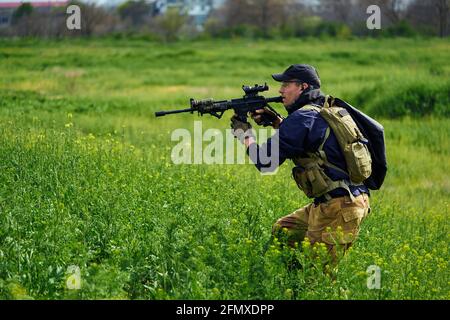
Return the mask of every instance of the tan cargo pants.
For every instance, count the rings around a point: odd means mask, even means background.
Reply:
[[[281,238],[284,235],[289,245],[294,247],[296,242],[300,245],[306,235],[312,244],[321,242],[326,244],[330,253],[334,256],[335,249],[336,244],[344,246],[344,250],[350,247],[357,237],[362,220],[370,213],[369,198],[367,194],[361,194],[352,201],[350,197],[346,196],[330,199],[329,201],[316,205],[312,203],[303,207],[288,215],[279,219],[274,225],[272,231],[273,235]]]

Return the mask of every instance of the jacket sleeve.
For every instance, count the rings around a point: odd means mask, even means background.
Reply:
[[[281,124],[280,127],[273,136],[260,146],[256,143],[251,144],[247,149],[247,153],[258,170],[264,172],[272,172],[287,159],[291,159],[297,155],[304,153],[308,135],[317,116],[317,112],[310,110],[298,110],[286,118]]]

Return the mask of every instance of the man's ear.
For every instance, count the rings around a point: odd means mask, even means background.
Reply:
[[[309,84],[307,83],[302,83],[301,86],[302,86],[302,90],[307,90],[305,89],[309,88]]]

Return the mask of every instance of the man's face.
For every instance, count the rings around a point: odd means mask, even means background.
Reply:
[[[306,83],[299,84],[301,83],[290,81],[292,82],[282,82],[279,92],[281,95],[283,99],[283,104],[286,108],[287,107],[293,104],[298,98],[301,94],[308,86]]]

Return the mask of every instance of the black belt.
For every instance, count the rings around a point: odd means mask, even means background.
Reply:
[[[342,195],[336,194],[329,194],[328,192],[328,198],[324,195],[321,196],[314,199],[314,204],[318,204],[326,202],[331,198],[338,198],[346,196],[348,197],[349,196],[348,193]],[[364,192],[360,192],[360,196],[362,194],[367,194],[369,197],[369,193]],[[332,192],[335,190],[331,191]],[[354,197],[356,197],[355,195]]]
[[[314,199],[314,203],[317,204],[327,202],[330,198],[338,198],[346,196],[346,194],[341,195],[335,194],[328,194],[329,197],[325,197],[325,195],[323,195]]]

